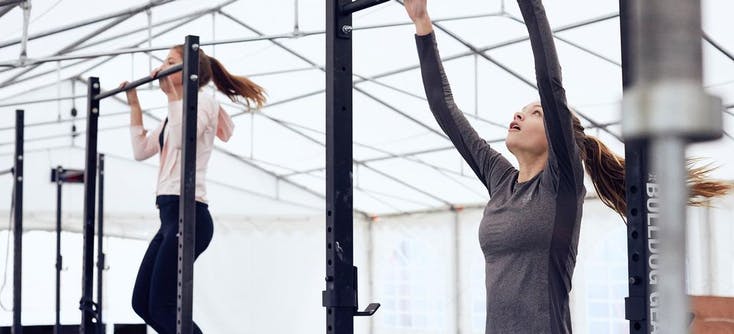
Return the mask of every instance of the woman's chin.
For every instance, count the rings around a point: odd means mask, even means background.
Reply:
[[[516,146],[512,139],[508,136],[505,141],[506,148],[512,153],[516,147]]]

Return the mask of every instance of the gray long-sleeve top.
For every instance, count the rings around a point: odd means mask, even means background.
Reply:
[[[478,231],[480,245],[485,258],[487,308],[486,333],[572,333],[568,299],[575,262],[583,201],[586,191],[583,184],[583,169],[574,137],[571,115],[562,85],[561,72],[551,32],[541,0],[518,0],[530,36],[549,150],[547,164],[539,174],[525,182],[517,183],[518,171],[500,154],[478,135],[455,104],[439,55],[434,34],[416,37],[424,85],[430,108],[440,126],[472,169],[487,188],[490,196]]]

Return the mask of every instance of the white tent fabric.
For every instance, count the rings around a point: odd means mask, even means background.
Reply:
[[[420,213],[382,218],[376,221],[358,218],[355,225],[355,262],[359,269],[360,303],[381,302],[382,307],[373,318],[356,320],[356,333],[394,334],[401,333],[427,334],[449,333],[458,328],[462,333],[483,334],[485,301],[483,260],[476,235],[482,208],[468,208],[457,212]],[[195,276],[195,319],[207,333],[311,333],[323,330],[324,320],[320,292],[323,288],[323,218],[319,216],[292,218],[262,218],[250,219],[216,216],[215,236],[210,248],[197,261]],[[572,306],[574,331],[581,333],[626,333],[628,326],[624,318],[624,298],[627,294],[626,230],[619,217],[609,216],[607,208],[597,201],[587,203],[581,230],[578,261],[573,281]],[[714,203],[716,210],[689,209],[689,294],[734,296],[734,265],[730,260],[734,252],[734,227],[731,223],[734,195]],[[139,322],[129,305],[135,273],[149,239],[155,231],[155,215],[130,217],[107,217],[112,226],[144,221],[138,230],[138,238],[107,237],[105,242],[109,268],[105,275],[105,317],[112,323]],[[36,231],[26,233],[25,241],[34,247],[27,251],[24,264],[25,280],[23,321],[27,324],[53,323],[54,234],[47,231],[53,223],[37,221],[36,215],[25,218],[38,224]],[[81,256],[80,216],[64,216],[66,223],[63,245],[64,265],[62,299],[62,323],[75,323],[79,320],[78,299],[80,294]],[[0,294],[0,300],[7,306],[11,301],[11,290],[7,287]],[[10,323],[11,313],[3,311],[0,315],[0,323]],[[0,248],[5,249],[8,235],[5,230],[0,235]],[[716,232],[703,239],[701,235],[705,229]]]
[[[324,134],[324,6],[322,0],[119,1],[33,0],[29,36],[110,14],[125,14],[28,42],[28,61],[56,55],[85,55],[129,48],[179,45],[187,34],[199,35],[202,41],[232,42],[203,48],[234,73],[246,75],[267,89],[269,102],[256,113],[211,90],[236,121],[235,135],[229,143],[217,142],[208,173],[208,193],[216,222],[214,243],[196,264],[196,319],[211,333],[296,333],[321,331],[324,323],[319,291],[323,290]],[[462,333],[481,333],[484,316],[483,266],[475,232],[488,194],[448,141],[444,139],[425,102],[411,26],[399,3],[392,1],[354,15],[354,102],[355,262],[360,268],[360,303],[383,302],[375,318],[357,320],[359,333],[446,333],[460,327]],[[26,136],[24,214],[26,246],[24,322],[51,323],[55,186],[48,181],[51,167],[83,168],[87,77],[99,76],[103,90],[116,87],[121,81],[140,78],[157,66],[168,51],[57,61],[17,68],[21,45],[9,43],[22,37],[22,10],[15,8],[0,16],[0,171],[12,166],[14,109],[26,110]],[[479,55],[444,31],[435,32],[456,100],[478,132],[514,162],[503,141],[511,114],[537,97],[537,92],[516,77],[535,81],[529,42],[505,43],[527,36],[514,0],[430,0],[430,13],[446,29],[474,47],[488,49]],[[113,322],[139,321],[128,305],[136,267],[157,224],[154,197],[157,161],[133,161],[123,94],[101,102],[99,151],[106,154],[105,217],[110,267],[107,276],[107,314]],[[552,27],[564,29],[555,35],[570,103],[602,129],[585,120],[587,133],[597,135],[618,153],[623,154],[620,131],[621,68],[617,1],[545,0]],[[573,292],[574,326],[578,333],[626,333],[623,302],[626,291],[625,227],[613,212],[591,197],[586,204]],[[734,296],[734,228],[731,222],[734,197],[717,200],[714,209],[690,209],[689,293]],[[78,322],[80,221],[83,193],[80,185],[65,185],[64,200],[64,322]],[[734,105],[734,60],[704,41],[704,83],[708,91],[721,97],[727,106]],[[724,116],[725,136],[720,140],[690,146],[688,155],[707,158],[719,167],[713,176],[734,181],[734,106]],[[726,0],[703,0],[703,28],[709,37],[731,53],[734,49],[730,18],[734,3]],[[154,128],[164,116],[166,101],[154,83],[139,88],[147,128]],[[0,176],[0,218],[9,215],[11,177]],[[293,33],[297,37],[239,43],[232,40]],[[7,225],[0,223],[0,246],[7,247]],[[0,311],[0,326],[10,322],[10,312]],[[7,287],[0,295],[4,304],[10,303]],[[452,205],[468,207],[457,214],[449,209]],[[0,267],[13,264],[0,257]],[[72,108],[79,110],[79,117],[69,115]]]
[[[395,1],[355,14],[354,50],[355,96],[354,132],[355,152],[355,209],[373,215],[430,209],[485,201],[486,193],[441,133],[425,104],[411,27],[401,6]],[[218,150],[212,157],[209,179],[231,186],[230,190],[244,196],[288,197],[302,207],[324,202],[324,72],[324,35],[318,34],[303,37],[206,46],[205,51],[221,60],[233,73],[246,74],[267,89],[270,103],[254,114],[216,94],[236,121],[235,137],[228,143],[217,142]],[[150,9],[153,41],[148,43],[147,17],[143,11],[115,25],[113,19],[28,42],[28,61],[60,53],[69,44],[74,48],[64,54],[86,54],[139,46],[165,46],[181,43],[185,34],[198,34],[202,41],[221,41],[294,32],[294,0],[201,2],[183,0],[168,2]],[[70,122],[69,110],[74,106],[84,116],[86,103],[84,97],[31,104],[23,102],[85,95],[88,76],[99,76],[104,90],[115,87],[119,82],[142,77],[165,56],[166,50],[152,52],[152,60],[144,53],[45,63],[17,69],[0,69],[1,118],[0,165],[9,165],[13,139],[12,120],[14,107],[26,109],[26,123],[51,123],[27,128],[27,150],[46,150],[50,156],[64,152],[62,146],[84,146],[84,119]],[[569,101],[584,115],[608,130],[593,129],[588,121],[589,133],[598,135],[620,154],[624,146],[612,136],[619,136],[621,81],[617,1],[586,2],[576,1],[547,1],[547,10],[553,27],[564,27],[598,18],[598,22],[556,33]],[[502,142],[511,114],[538,96],[535,90],[484,57],[512,70],[517,76],[534,82],[532,58],[527,40],[491,49],[478,56],[458,41],[437,28],[438,39],[447,70],[458,103],[482,135],[510,157]],[[489,47],[527,35],[514,1],[431,1],[433,19],[451,19],[440,24],[475,48]],[[30,35],[88,18],[145,5],[147,1],[101,5],[81,0],[33,2]],[[131,155],[123,95],[101,102],[100,152],[129,159]],[[734,62],[705,42],[705,85],[728,104],[734,104]],[[728,1],[704,0],[704,31],[727,50],[734,49],[726,14],[732,6]],[[732,149],[732,111],[724,116],[727,135],[719,141],[694,146],[689,154],[713,158],[722,166],[715,176],[733,180],[734,162],[725,151]],[[299,33],[324,31],[324,10],[322,1],[297,1]],[[157,88],[145,86],[140,91],[143,107],[152,109],[144,120],[147,128],[154,128],[165,113],[165,99]],[[21,11],[16,9],[0,18],[9,41],[20,37]],[[0,65],[17,63],[20,44],[0,48]],[[154,167],[124,162],[125,171],[146,177],[146,182],[156,175]],[[226,208],[247,215],[272,214],[272,209],[240,211],[239,205]],[[108,211],[127,210],[127,206],[111,202]],[[67,160],[69,166],[82,166],[82,159]],[[81,135],[72,139],[72,123]],[[109,29],[87,36],[108,24]],[[157,26],[181,16],[181,20]]]

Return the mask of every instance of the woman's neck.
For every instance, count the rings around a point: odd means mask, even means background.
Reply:
[[[547,163],[548,157],[547,151],[540,155],[529,156],[525,157],[521,156],[517,156],[518,161],[519,165],[519,172],[517,182],[525,182],[531,179],[540,173],[545,167]]]

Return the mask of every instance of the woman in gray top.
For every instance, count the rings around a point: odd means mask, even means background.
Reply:
[[[624,161],[596,138],[584,134],[584,129],[567,104],[553,38],[541,0],[517,0],[529,33],[534,58],[540,101],[529,104],[516,113],[508,128],[506,146],[518,161],[519,170],[478,135],[454,103],[450,87],[441,63],[431,22],[426,10],[426,0],[405,0],[405,7],[416,28],[416,40],[424,86],[430,108],[440,126],[487,189],[490,197],[479,228],[479,242],[485,258],[487,308],[486,333],[571,333],[569,295],[576,257],[580,223],[586,190],[584,186],[584,164],[602,201],[623,216],[626,209],[624,198]],[[693,195],[710,197],[726,194],[729,185],[705,180],[706,169],[691,170],[688,179],[693,181]]]

